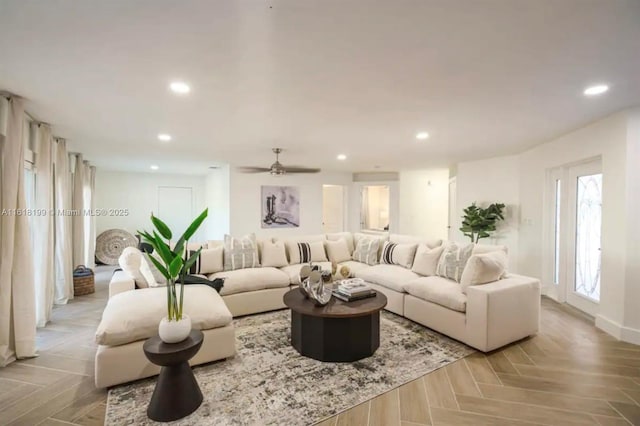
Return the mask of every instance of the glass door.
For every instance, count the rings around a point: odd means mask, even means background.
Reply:
[[[566,293],[566,301],[581,310],[592,315],[596,315],[600,298],[601,244],[602,214],[602,188],[603,178],[600,161],[568,167],[569,222],[571,233],[569,241]]]

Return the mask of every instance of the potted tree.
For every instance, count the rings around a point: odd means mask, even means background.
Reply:
[[[159,325],[159,335],[164,343],[177,343],[187,338],[191,330],[191,318],[183,312],[184,284],[180,284],[180,288],[178,293],[176,283],[179,277],[183,277],[179,282],[184,283],[184,276],[195,262],[200,254],[201,248],[190,256],[186,248],[189,240],[195,233],[208,215],[208,209],[205,209],[188,227],[172,248],[170,246],[173,234],[169,227],[160,219],[151,214],[151,221],[155,229],[151,233],[144,231],[138,231],[143,239],[152,246],[159,259],[154,256],[148,256],[167,281],[166,289],[167,293],[167,316],[162,319]]]
[[[491,204],[486,208],[478,207],[475,202],[463,210],[464,213],[461,230],[464,235],[470,238],[472,243],[477,243],[480,239],[489,237],[491,232],[496,230],[497,224],[500,220],[504,220],[503,210],[506,204],[498,203]]]

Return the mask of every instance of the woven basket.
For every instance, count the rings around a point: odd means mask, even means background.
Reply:
[[[79,265],[74,269],[73,274],[74,292],[74,296],[80,296],[95,293],[95,279],[93,271],[83,265]]]

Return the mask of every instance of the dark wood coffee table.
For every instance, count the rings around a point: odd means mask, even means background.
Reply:
[[[386,296],[379,292],[373,297],[352,302],[344,302],[333,297],[327,305],[322,307],[316,306],[296,288],[286,293],[283,297],[284,304],[291,309],[291,344],[301,355],[325,362],[351,362],[373,355],[379,346],[379,330],[380,312],[387,304]]]
[[[204,339],[203,333],[199,330],[192,330],[188,338],[181,342],[173,344],[164,343],[158,336],[147,339],[143,345],[145,356],[154,364],[162,366],[147,412],[149,418],[156,421],[167,422],[182,418],[192,413],[202,404],[203,396],[188,361],[199,351]]]

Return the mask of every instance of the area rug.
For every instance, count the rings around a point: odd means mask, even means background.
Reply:
[[[386,312],[381,312],[381,345],[373,356],[354,363],[325,363],[301,356],[290,344],[290,311],[278,311],[234,320],[238,353],[234,358],[194,368],[195,375],[204,396],[203,404],[191,415],[170,424],[177,425],[308,425],[329,417],[410,381],[472,353],[473,349],[396,315]],[[155,385],[155,377],[113,388],[109,392],[105,425],[146,425],[155,423],[147,418],[146,409]]]

